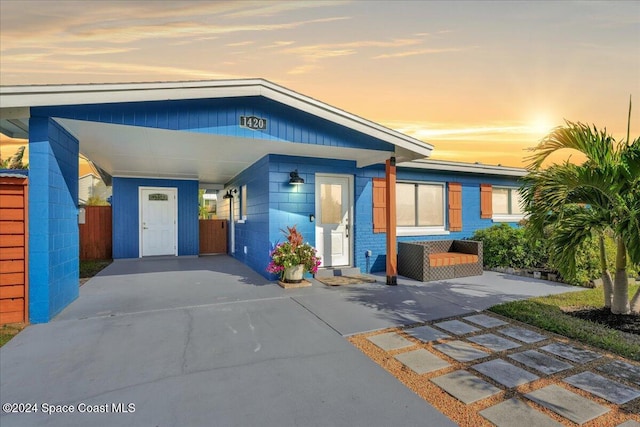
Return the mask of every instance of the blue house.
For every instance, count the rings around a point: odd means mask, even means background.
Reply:
[[[429,160],[434,146],[264,80],[244,80],[162,83],[1,87],[1,131],[10,136],[28,138],[30,147],[29,228],[29,305],[31,322],[47,322],[78,296],[78,154],[84,155],[113,177],[113,258],[118,259],[158,256],[197,256],[199,252],[198,189],[218,193],[218,216],[229,219],[229,254],[265,276],[271,248],[283,238],[281,229],[295,224],[306,239],[320,251],[324,267],[352,266],[368,272],[385,271],[387,245],[397,241],[463,238],[496,222],[518,222],[522,217],[518,207],[517,178],[525,174],[524,169]],[[395,202],[397,226],[388,234],[384,211]],[[390,182],[397,195],[393,201],[384,195]]]

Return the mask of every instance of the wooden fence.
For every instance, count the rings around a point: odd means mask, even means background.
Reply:
[[[0,324],[23,322],[28,322],[28,178],[0,177]]]
[[[85,224],[79,224],[80,256],[80,260],[112,259],[112,213],[111,206],[85,206]]]

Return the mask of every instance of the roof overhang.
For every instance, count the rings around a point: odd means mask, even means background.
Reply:
[[[331,147],[329,155],[326,146],[208,134],[109,124],[57,118],[56,120],[80,141],[80,153],[113,177],[143,177],[199,180],[203,185],[212,184],[212,189],[219,188],[240,172],[268,154],[278,154],[296,156],[356,161],[359,167],[383,162],[390,156],[389,152],[351,148]]]
[[[397,167],[438,171],[464,173],[491,175],[501,176],[520,177],[527,175],[528,171],[524,168],[508,167],[497,165],[488,165],[480,163],[467,163],[427,159],[419,159],[411,161],[399,163]]]
[[[395,149],[393,153],[399,162],[429,157],[433,149],[432,145],[347,112],[291,90],[262,79],[240,79],[234,80],[113,84],[52,85],[38,86],[8,86],[0,87],[0,130],[9,136],[22,137],[28,130],[28,117],[29,107],[71,105],[169,100],[203,99],[233,97],[262,96],[381,140],[394,145]],[[357,158],[359,165],[366,164]]]

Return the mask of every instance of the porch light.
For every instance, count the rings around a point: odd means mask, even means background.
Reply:
[[[299,176],[297,169],[294,171],[290,172],[290,177],[289,184],[295,185],[299,185],[304,184],[304,179]]]
[[[231,193],[237,193],[237,189],[233,189],[235,190],[228,190],[224,196],[223,195],[223,199],[231,199],[233,198],[233,194]]]

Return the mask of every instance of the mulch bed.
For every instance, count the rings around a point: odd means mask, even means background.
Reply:
[[[630,315],[612,314],[610,309],[602,308],[587,308],[583,309],[562,309],[567,314],[582,319],[605,325],[613,329],[632,334],[640,335],[640,316],[636,315]]]

